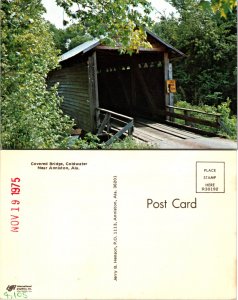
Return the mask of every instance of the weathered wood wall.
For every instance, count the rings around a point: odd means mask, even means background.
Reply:
[[[59,82],[59,86],[58,91],[59,95],[64,97],[64,100],[62,104],[62,109],[64,113],[68,115],[75,120],[76,124],[81,128],[87,131],[91,131],[93,124],[92,124],[90,104],[89,86],[88,73],[88,66],[86,62],[81,63],[73,66],[65,66],[61,69],[57,70],[50,74],[48,81],[50,87],[55,83]]]

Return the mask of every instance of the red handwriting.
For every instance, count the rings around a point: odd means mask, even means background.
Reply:
[[[11,178],[11,195],[14,196],[14,199],[11,199],[11,212],[10,219],[11,231],[14,232],[19,232],[19,218],[20,206],[20,202],[19,198],[21,190],[20,187],[20,178],[16,177],[17,178]],[[17,200],[15,196],[17,196],[18,199]]]

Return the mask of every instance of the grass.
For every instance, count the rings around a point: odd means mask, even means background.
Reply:
[[[136,141],[136,140],[131,137],[126,137],[122,140],[119,140],[108,146],[105,145],[105,143],[102,147],[102,149],[106,149],[123,150],[138,150],[145,149],[149,150],[150,149],[154,149],[154,147],[146,143]]]

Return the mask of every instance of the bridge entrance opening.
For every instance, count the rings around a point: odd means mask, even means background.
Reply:
[[[112,51],[106,50],[97,50],[98,89],[99,107],[114,111],[129,116],[134,117],[155,118],[159,121],[163,121],[164,117],[159,115],[157,112],[165,109],[164,73],[163,58],[163,53],[155,52],[156,53],[146,51],[143,53],[130,55],[126,54],[121,54],[116,50],[110,50]]]

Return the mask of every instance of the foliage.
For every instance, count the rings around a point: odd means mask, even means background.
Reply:
[[[215,13],[219,13],[221,17],[227,18],[227,15],[233,11],[236,6],[237,8],[237,1],[235,0],[213,0],[209,1],[205,0],[201,0],[200,3],[200,4],[204,9],[208,9],[213,11]]]
[[[131,137],[126,137],[122,140],[119,140],[108,146],[105,146],[104,144],[103,148],[106,149],[129,150],[150,149],[154,148],[150,145],[145,143],[139,142],[134,139]]]
[[[219,130],[213,129],[213,128],[198,124],[196,124],[196,127],[203,130],[213,133],[216,133],[231,139],[236,139],[237,137],[237,119],[235,115],[232,115],[230,107],[231,102],[232,101],[228,98],[226,102],[221,103],[221,104],[217,106],[219,107],[206,105],[200,106],[193,105],[185,101],[178,101],[176,104],[177,107],[192,109],[208,113],[212,113],[216,114],[217,113],[221,114],[220,119],[220,123],[221,125]],[[215,117],[213,116],[203,114],[196,112],[190,112],[190,116],[210,121],[215,121]],[[184,121],[176,118],[176,122],[180,124],[184,124],[186,122]],[[176,113],[180,113],[181,114],[180,110],[175,111]]]
[[[57,94],[56,87],[54,87],[50,90],[46,90],[46,78],[49,71],[57,66],[57,53],[54,47],[51,35],[49,34],[47,26],[41,16],[44,10],[42,6],[38,0],[27,1],[27,0],[14,0],[10,1],[2,1],[1,10],[2,25],[1,36],[1,58],[2,78],[1,83],[2,101],[1,108],[2,142],[2,147],[6,149],[33,149],[56,148],[68,134],[72,124],[68,117],[64,116],[59,107],[62,100]]]
[[[89,149],[93,150],[97,149],[110,150],[132,150],[149,149],[153,149],[153,146],[149,145],[149,144],[136,141],[133,137],[128,136],[122,139],[118,139],[113,143],[110,145],[106,145],[105,142],[101,143],[100,139],[95,135],[91,133],[87,133],[83,138],[74,137],[70,136],[63,141],[60,146],[60,149],[66,149],[77,150],[75,149],[85,150]]]
[[[93,38],[88,34],[87,35],[83,27],[79,24],[73,24],[69,26],[64,29],[60,29],[56,28],[56,26],[50,23],[49,24],[49,28],[53,35],[53,37],[56,48],[61,50],[61,53],[64,53],[69,50]]]
[[[104,0],[56,0],[57,4],[63,7],[68,15],[77,20],[77,23],[85,29],[85,33],[104,40],[106,44],[114,46],[120,45],[123,52],[130,52],[137,50],[139,46],[148,47],[151,45],[146,41],[146,35],[144,28],[152,23],[148,16],[152,9],[150,2],[146,0],[116,0],[118,1]],[[78,5],[78,9],[76,12],[72,12],[71,6],[74,4]]]
[[[79,149],[83,150],[92,149],[100,149],[101,147],[100,140],[97,136],[92,134],[93,133],[87,133],[84,138],[72,137],[69,136],[68,138],[64,139],[62,143],[60,145],[60,149],[69,149],[74,150]]]
[[[232,101],[232,111],[236,112],[236,18],[235,14],[228,14],[227,19],[221,18],[216,14],[202,9],[195,0],[171,0],[170,3],[174,5],[178,12],[178,16],[171,15],[168,17],[163,17],[160,22],[155,25],[154,30],[157,34],[177,48],[184,52],[186,56],[174,63],[174,76],[177,80],[178,92],[175,96],[177,100],[181,99],[196,105],[210,104],[208,105],[219,104],[225,101],[229,97]]]
[[[113,143],[111,145],[107,145],[103,142],[104,143],[101,143],[99,138],[91,133],[87,133],[84,138],[73,137],[69,137],[62,142],[60,146],[60,149],[69,149],[74,150],[78,149],[85,150],[91,149],[116,150],[130,150],[135,149],[133,150],[146,149],[152,149],[153,147],[149,144],[136,141],[133,137],[126,137],[122,139],[118,139]]]
[[[84,42],[93,37],[105,38],[104,39],[106,43],[114,46],[117,44],[122,44],[122,52],[132,53],[138,50],[140,46],[147,47],[152,47],[146,40],[145,27],[152,24],[149,14],[152,10],[152,7],[149,0],[128,0],[106,1],[76,0],[57,0],[58,5],[62,6],[71,18],[77,21],[75,24],[71,25],[65,29],[57,29],[54,25],[50,24],[50,28],[54,33],[55,37],[54,37],[57,48],[62,50],[63,53],[68,50]],[[205,0],[200,0],[199,5],[205,10],[209,10],[215,12],[219,11],[222,16],[226,18],[229,13],[236,7],[236,0],[213,0],[209,1]],[[170,0],[177,8],[183,1],[178,5],[179,1],[174,0]],[[72,10],[72,5],[77,5],[78,9],[75,13]],[[67,20],[63,22],[67,25]]]
[[[230,105],[231,101],[232,100],[228,99],[227,102],[221,103],[218,107],[217,111],[220,113],[221,113],[221,128],[219,132],[219,133],[228,137],[229,138],[233,139],[237,139],[237,119],[235,115],[231,115]]]

